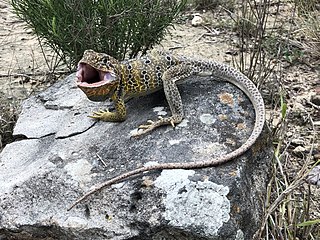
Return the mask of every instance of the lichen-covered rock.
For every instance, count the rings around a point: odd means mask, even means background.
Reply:
[[[130,133],[146,120],[169,114],[163,91],[128,101],[128,119],[121,123],[96,122],[86,117],[91,111],[112,106],[111,103],[94,103],[87,100],[83,93],[74,86],[74,74],[63,81],[59,82],[44,92],[25,101],[21,115],[14,131],[19,140],[6,146],[0,156],[0,239],[148,239],[250,239],[259,226],[263,213],[267,179],[272,151],[266,140],[266,134],[263,134],[253,148],[241,157],[219,167],[191,170],[169,170],[149,172],[102,190],[68,212],[67,207],[94,185],[121,173],[143,165],[167,162],[181,162],[202,160],[226,153],[238,147],[249,137],[254,122],[254,112],[249,101],[240,90],[228,83],[212,81],[208,78],[194,78],[179,86],[184,104],[186,119],[174,129],[170,126],[162,127],[141,138],[130,138]]]

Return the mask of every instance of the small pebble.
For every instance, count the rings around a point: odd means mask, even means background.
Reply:
[[[296,146],[303,145],[304,145],[304,140],[300,138],[296,138],[298,139],[294,139],[291,141],[292,145]]]
[[[293,151],[295,154],[302,153],[306,152],[306,149],[305,148],[301,146],[297,146]]]
[[[199,15],[194,15],[194,16],[191,22],[192,26],[196,27],[201,25],[203,22],[203,18]]]
[[[310,171],[310,172],[307,177],[307,181],[311,184],[315,185],[320,186],[320,165],[316,166]]]

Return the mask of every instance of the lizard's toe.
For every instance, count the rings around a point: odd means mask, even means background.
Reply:
[[[147,123],[143,125],[140,125],[138,128],[137,132],[131,134],[132,137],[137,137],[145,134],[151,131],[155,128],[157,127],[157,122],[155,122],[151,120],[147,120]]]
[[[147,129],[153,126],[155,123],[153,120],[147,120],[147,124],[140,125],[138,128],[139,129]]]
[[[151,127],[151,125],[141,125],[137,128],[140,129],[147,129]]]
[[[102,119],[107,115],[110,113],[108,109],[103,110],[101,109],[97,110],[99,111],[92,112],[92,114],[87,117],[89,117],[95,119]]]
[[[175,124],[173,120],[171,120],[170,123],[171,124],[173,128],[175,128]]]

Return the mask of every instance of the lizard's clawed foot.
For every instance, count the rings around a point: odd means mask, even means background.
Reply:
[[[148,124],[140,125],[138,128],[137,132],[132,134],[132,135],[130,136],[135,137],[141,136],[151,131],[155,128],[159,126],[157,123],[159,122],[157,121],[155,122],[151,120],[148,120],[147,123]]]
[[[105,120],[106,122],[109,118],[111,114],[108,109],[104,110],[100,109],[99,111],[94,112],[90,115],[88,117],[100,120]]]
[[[159,118],[157,121],[149,120],[147,120],[147,124],[141,125],[138,127],[138,131],[136,133],[132,134],[132,137],[137,137],[145,134],[160,126],[170,124],[175,128],[174,121],[169,118],[162,118],[160,115]]]

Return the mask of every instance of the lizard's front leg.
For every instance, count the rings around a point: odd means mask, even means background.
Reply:
[[[126,109],[125,104],[123,98],[119,97],[112,97],[113,102],[114,100],[115,107],[115,111],[113,112],[108,111],[110,110],[100,110],[96,112],[93,112],[89,117],[100,120],[110,122],[117,122],[124,121],[126,118]]]
[[[139,126],[140,130],[136,133],[131,136],[139,136],[147,133],[158,127],[163,125],[167,125],[171,124],[173,127],[177,124],[181,122],[184,116],[182,100],[179,91],[177,87],[176,82],[185,78],[193,74],[191,66],[187,64],[182,64],[172,67],[165,71],[162,77],[163,82],[163,86],[167,101],[169,105],[171,112],[172,116],[163,118],[162,117],[155,121],[148,120],[147,124]]]

